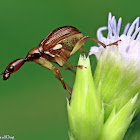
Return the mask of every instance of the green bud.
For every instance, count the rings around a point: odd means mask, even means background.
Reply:
[[[85,139],[92,140],[99,140],[100,135],[102,131],[104,119],[104,110],[99,100],[100,100],[97,96],[95,87],[91,71],[90,63],[89,58],[87,58],[80,56],[80,58],[78,64],[84,66],[81,70],[80,68],[77,69],[76,78],[72,94],[72,97],[70,103],[67,99],[67,105],[68,115],[70,130],[70,140],[87,140]]]

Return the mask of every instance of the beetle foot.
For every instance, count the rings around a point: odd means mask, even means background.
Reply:
[[[75,65],[74,67],[82,69],[83,68],[88,68],[82,65]]]
[[[118,45],[118,42],[122,40],[120,39],[121,40],[117,40],[116,42],[111,43],[105,46],[107,46]]]

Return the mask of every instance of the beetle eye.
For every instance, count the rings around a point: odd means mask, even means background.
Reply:
[[[11,65],[8,69],[9,72],[13,72],[14,71],[14,67],[12,66]]]

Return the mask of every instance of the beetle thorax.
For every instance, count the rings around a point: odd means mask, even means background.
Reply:
[[[40,47],[36,47],[30,50],[26,57],[28,60],[29,61],[33,61],[35,59],[40,57],[41,55],[41,47],[39,46]]]

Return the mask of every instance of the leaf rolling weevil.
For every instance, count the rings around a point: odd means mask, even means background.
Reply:
[[[70,64],[67,60],[78,50],[82,51],[83,53],[86,52],[81,47],[88,38],[100,44],[101,44],[105,49],[106,45],[99,41],[89,36],[83,36],[83,35],[77,28],[70,26],[64,26],[54,30],[43,40],[42,40],[38,46],[30,50],[25,58],[23,58],[17,59],[13,61],[6,67],[5,71],[0,74],[1,75],[3,75],[3,80],[7,80],[10,76],[11,74],[15,72],[26,62],[34,61],[35,63],[40,64],[40,65],[53,71],[57,79],[60,80],[65,90],[66,89],[69,93],[71,97],[72,92],[70,87],[64,81],[60,73],[60,72],[59,68],[55,67],[51,62],[53,62],[57,64],[64,69],[67,69],[75,73],[76,72],[72,69],[75,67],[83,68],[81,67],[83,66],[74,66]]]

